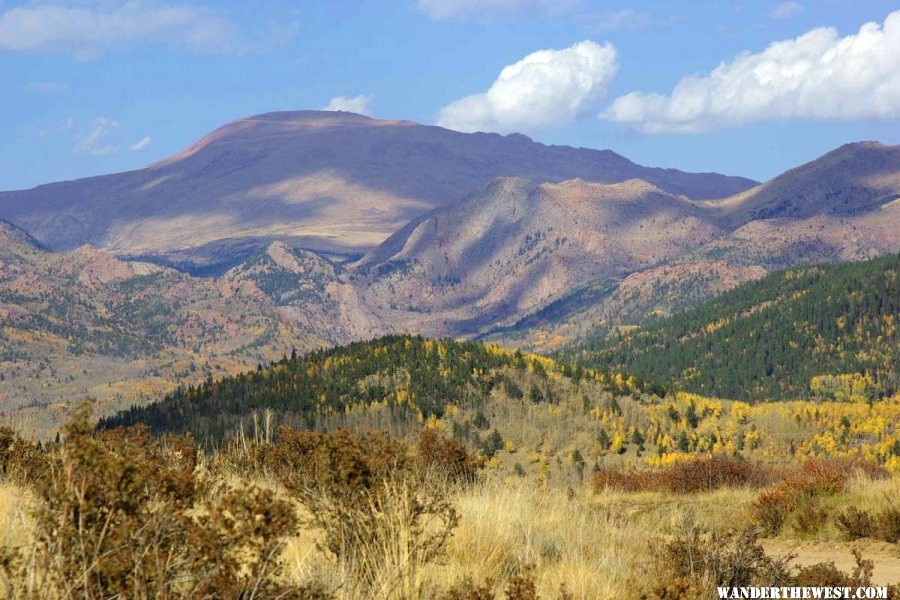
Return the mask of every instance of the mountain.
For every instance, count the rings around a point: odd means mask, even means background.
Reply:
[[[87,246],[51,253],[18,227],[3,226],[0,259],[0,398],[7,410],[47,406],[54,398],[64,402],[89,394],[104,399],[109,407],[142,402],[171,388],[176,380],[198,381],[211,374],[238,371],[298,349],[341,344],[387,334],[465,337],[533,351],[552,352],[589,336],[593,339],[658,321],[777,269],[814,263],[860,261],[900,250],[900,164],[896,147],[862,143],[845,146],[756,188],[722,200],[693,199],[641,178],[608,183],[578,179],[542,183],[526,177],[497,177],[459,199],[423,211],[365,253],[351,257],[297,248],[292,240],[222,238],[208,244],[204,240],[221,234],[215,228],[186,231],[211,261],[229,255],[228,265],[201,279],[145,260],[122,260],[111,250]],[[375,121],[356,116],[315,113],[327,138],[334,140],[337,119],[352,138],[362,129],[403,129],[464,140],[538,147],[515,136],[468,136],[412,124]],[[170,160],[182,170],[195,158],[236,135],[227,129],[209,142]],[[303,114],[283,138],[297,140],[296,129],[314,130],[314,117]],[[355,210],[342,215],[349,223],[369,223]],[[248,132],[258,131],[259,122],[240,126]],[[248,220],[268,217],[260,207]],[[244,144],[235,144],[232,155],[245,153]],[[780,198],[776,212],[765,198]],[[800,383],[790,382],[790,393],[798,393]],[[193,204],[181,202],[181,210],[193,210]]]
[[[875,142],[859,142],[844,145],[811,162],[791,170],[763,184],[720,201],[711,201],[706,204],[719,210],[731,223],[738,226],[754,220],[781,218],[807,218],[819,215],[850,216],[885,204],[900,197],[900,146],[888,146]]]
[[[863,142],[847,145],[788,172],[755,189],[721,201],[690,203],[702,212],[694,214],[707,225],[717,226],[722,233],[709,240],[702,230],[691,250],[672,253],[657,263],[633,270],[623,277],[587,280],[548,302],[480,334],[481,338],[539,351],[553,351],[599,327],[609,332],[617,327],[643,324],[699,303],[741,283],[757,278],[768,272],[806,264],[865,260],[900,250],[900,147]],[[777,198],[778,211],[760,209],[771,204]]]
[[[753,189],[723,200],[697,201],[667,192],[640,178],[610,185],[576,180],[538,184],[523,178],[501,178],[456,203],[440,207],[414,220],[347,268],[367,304],[384,322],[400,331],[420,331],[428,335],[463,335],[538,351],[552,351],[595,330],[642,324],[698,304],[730,288],[779,269],[804,264],[861,260],[900,250],[900,148],[866,142],[846,145]]]
[[[200,381],[207,376],[240,371],[290,352],[292,347],[309,348],[322,344],[313,334],[280,315],[273,302],[252,285],[228,280],[200,279],[150,263],[121,260],[88,245],[66,253],[50,253],[19,229],[0,221],[0,405],[5,418],[34,419],[34,431],[51,430],[65,403],[90,396],[102,401],[107,412],[165,392],[184,381]]]
[[[826,264],[777,272],[735,288],[706,303],[642,328],[623,332],[608,339],[601,335],[564,355],[579,358],[584,365],[626,370],[702,394],[747,400],[776,400],[809,397],[874,400],[900,390],[900,337],[896,321],[900,311],[900,255],[895,254],[858,263]]]
[[[502,178],[455,204],[438,208],[408,225],[350,267],[365,281],[364,299],[389,322],[398,322],[401,329],[417,328],[427,333],[470,334],[515,315],[520,315],[579,286],[583,282],[602,277],[621,277],[683,253],[726,232],[705,217],[703,208],[639,179],[615,184],[596,184],[580,180],[539,184],[520,178]]]
[[[410,220],[433,208],[456,201],[498,176],[524,176],[536,182],[555,182],[575,178],[610,184],[640,177],[671,194],[698,199],[721,198],[751,188],[755,182],[743,178],[642,167],[610,151],[542,145],[522,135],[466,134],[407,121],[378,120],[346,112],[299,111],[269,113],[245,118],[223,126],[175,156],[135,171],[39,186],[35,189],[0,193],[0,217],[22,227],[52,249],[69,250],[88,243],[120,255],[168,256],[173,263],[241,262],[232,256],[246,256],[276,240],[320,251],[359,252],[373,248]]]
[[[252,256],[223,275],[221,279],[235,285],[252,285],[271,300],[282,318],[298,325],[318,338],[333,344],[375,337],[384,333],[383,323],[370,311],[354,286],[350,285],[346,270],[339,264],[333,263],[310,251],[292,248],[281,242],[274,242],[264,251]]]

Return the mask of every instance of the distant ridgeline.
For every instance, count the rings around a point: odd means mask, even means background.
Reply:
[[[277,422],[316,430],[355,421],[379,429],[389,428],[396,423],[419,422],[432,415],[441,417],[449,406],[479,406],[495,390],[517,400],[553,402],[553,398],[529,398],[518,373],[540,378],[589,379],[616,393],[651,393],[662,396],[666,393],[665,387],[634,377],[559,363],[547,358],[479,343],[401,335],[390,336],[290,357],[248,373],[177,390],[159,402],[141,407],[135,407],[100,421],[98,428],[145,423],[158,433],[190,431],[201,440],[216,442],[233,433],[255,413],[271,410]],[[366,422],[364,413],[370,409],[383,416],[386,408],[388,421]]]
[[[891,255],[862,262],[815,266],[785,270],[742,285],[700,305],[643,328],[621,333],[603,341],[598,335],[562,355],[584,366],[620,369],[704,395],[745,400],[776,400],[810,398],[852,401],[873,401],[898,391],[900,296],[900,255]]]

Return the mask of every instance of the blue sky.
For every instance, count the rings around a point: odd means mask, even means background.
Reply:
[[[540,142],[612,149],[641,164],[743,175],[763,180],[846,142],[864,139],[900,144],[900,14],[896,2],[833,0],[798,2],[624,2],[580,0],[460,0],[211,2],[91,0],[0,0],[0,189],[19,189],[47,182],[137,168],[173,154],[227,121],[266,111],[340,106],[364,110],[375,117],[408,119],[466,130],[522,131]]]

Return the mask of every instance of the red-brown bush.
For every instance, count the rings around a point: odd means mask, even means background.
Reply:
[[[821,498],[837,494],[843,491],[849,478],[854,472],[861,471],[871,478],[882,478],[889,475],[882,467],[871,463],[841,459],[815,459],[806,462],[786,474],[772,489],[761,491],[751,506],[751,514],[756,523],[769,535],[778,535],[792,514],[795,518],[795,527],[799,533],[812,533],[829,521],[829,514],[820,503]]]
[[[608,488],[626,492],[655,491],[674,493],[695,493],[714,490],[730,486],[741,486],[760,487],[769,484],[777,478],[777,472],[765,466],[742,459],[719,456],[708,458],[699,458],[677,463],[656,471],[643,471],[603,469],[595,474],[592,484],[596,492]]]

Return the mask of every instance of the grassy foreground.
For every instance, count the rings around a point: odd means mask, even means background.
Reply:
[[[281,429],[276,441],[235,439],[212,456],[199,453],[189,438],[152,438],[140,430],[94,433],[84,421],[71,424],[61,445],[41,450],[5,431],[0,456],[4,478],[0,488],[0,578],[6,598],[435,598],[439,599],[624,598],[709,598],[715,585],[846,585],[890,584],[900,579],[900,480],[875,465],[835,460],[778,468],[723,457],[685,462],[655,471],[601,470],[588,485],[553,488],[529,478],[511,477],[432,427],[403,442],[379,434],[315,433]],[[827,542],[831,552],[817,562],[803,552]]]

